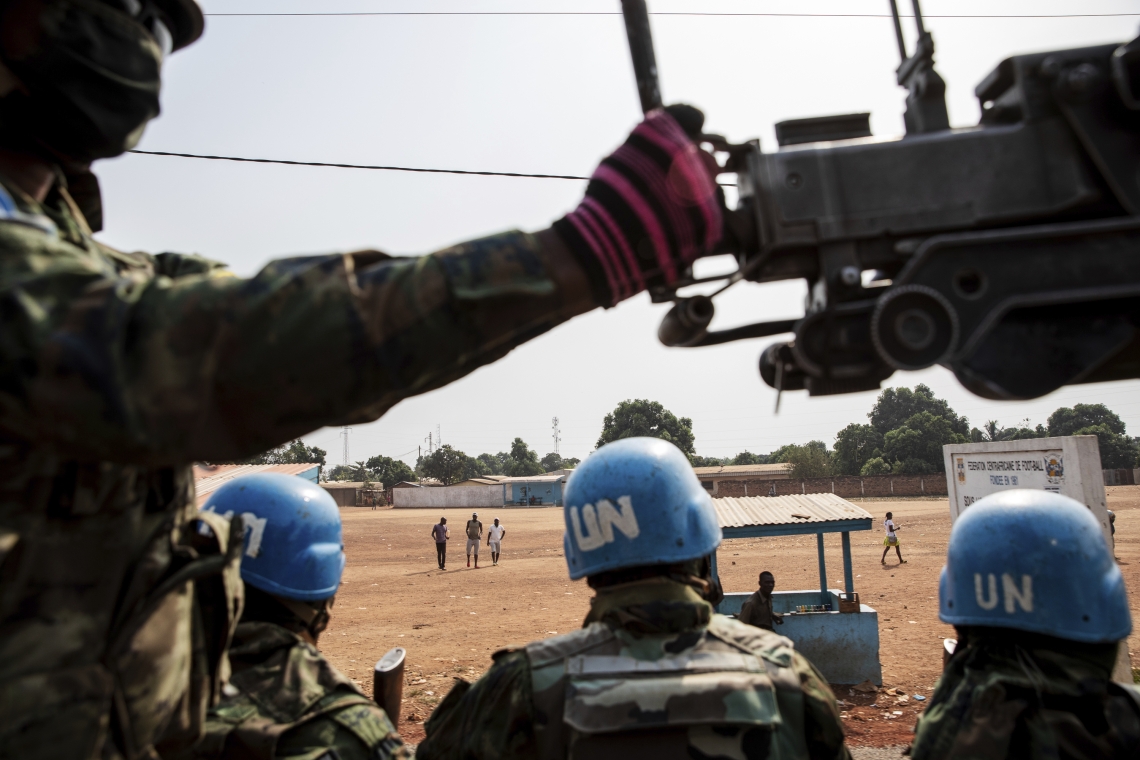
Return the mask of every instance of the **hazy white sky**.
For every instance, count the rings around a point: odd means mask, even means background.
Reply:
[[[142,149],[317,161],[587,175],[637,122],[640,116],[620,15],[291,17],[210,15],[204,39],[168,62],[162,116],[147,130]],[[560,417],[563,456],[582,456],[594,447],[604,414],[625,398],[650,398],[693,420],[699,454],[722,457],[746,449],[763,454],[787,442],[828,441],[848,422],[865,420],[876,393],[810,399],[803,393],[785,394],[779,416],[773,414],[775,393],[759,379],[755,362],[768,339],[693,350],[662,348],[654,335],[663,310],[643,295],[612,310],[586,314],[444,389],[402,402],[378,422],[351,431],[351,460],[382,454],[414,460],[416,446],[440,425],[443,441],[472,454],[503,450],[519,435],[542,454],[552,449],[551,417]],[[368,247],[414,254],[507,228],[541,229],[577,204],[585,183],[574,181],[471,177],[238,164],[128,155],[97,166],[105,193],[106,243],[129,249],[195,252],[228,262],[238,274],[250,275],[274,257]],[[759,136],[767,150],[775,147],[772,123],[791,118],[870,110],[875,135],[901,134],[904,93],[894,82],[897,54],[890,18],[654,17],[652,21],[664,99],[693,103],[707,112],[707,128],[738,140]],[[976,124],[979,112],[972,88],[1002,59],[1010,54],[1129,40],[1140,22],[1137,0],[927,0],[922,6],[937,45],[937,68],[946,80],[952,125]],[[944,369],[893,375],[888,385],[928,384],[976,425],[993,418],[1008,426],[1026,417],[1037,423],[1061,405],[1102,401],[1122,415],[1133,434],[1140,430],[1140,380],[1069,388],[1033,402],[997,403],[973,397]],[[618,11],[618,0],[334,0],[213,0],[202,3],[207,13],[378,11]],[[650,0],[651,11],[884,14],[887,0]],[[738,286],[718,300],[718,326],[802,315],[803,283]],[[941,14],[1066,14],[1138,14],[1095,18],[936,18]],[[305,437],[341,462],[339,431],[324,429]]]

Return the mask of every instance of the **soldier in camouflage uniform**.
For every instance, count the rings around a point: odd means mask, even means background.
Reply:
[[[605,445],[573,472],[565,491],[565,552],[572,580],[585,576],[596,592],[583,630],[496,653],[490,670],[474,685],[459,681],[425,724],[427,737],[416,750],[420,760],[503,758],[507,760],[550,760],[565,758],[814,758],[830,760],[849,758],[834,696],[820,674],[786,638],[712,612],[721,592],[710,574],[711,557],[722,537],[712,504],[684,455],[672,444],[656,439],[632,438]]]
[[[940,619],[957,627],[959,640],[927,710],[919,722],[911,754],[913,760],[948,760],[955,758],[1050,760],[1104,760],[1140,757],[1140,690],[1111,680],[1118,649],[1132,629],[1123,576],[1111,556],[1098,523],[1085,506],[1069,498],[1040,491],[1013,490],[980,499],[958,518],[952,530],[940,590]]]
[[[159,108],[160,74],[165,56],[201,35],[203,18],[193,0],[7,0],[0,5],[0,714],[0,756],[150,757],[193,743],[226,677],[226,652],[241,603],[237,563],[241,533],[194,509],[191,461],[241,459],[326,425],[373,421],[401,399],[445,385],[575,315],[683,276],[694,257],[711,249],[721,231],[721,201],[701,156],[687,135],[701,128],[694,111],[654,112],[598,170],[580,207],[542,233],[509,232],[418,258],[392,258],[374,251],[278,260],[249,280],[228,276],[222,265],[194,255],[123,253],[92,238],[102,225],[98,186],[89,164],[131,149]]]
[[[340,516],[333,498],[319,486],[295,476],[265,473],[236,479],[211,494],[203,510],[228,517],[237,514],[248,527],[241,570],[246,592],[246,604],[229,653],[233,674],[224,689],[225,699],[209,712],[204,739],[195,747],[193,758],[235,758],[263,760],[330,757],[342,760],[382,760],[409,756],[389,717],[319,653],[316,647],[319,635],[327,626],[345,563]]]

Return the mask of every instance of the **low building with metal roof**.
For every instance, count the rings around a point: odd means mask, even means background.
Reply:
[[[320,465],[316,463],[301,463],[297,464],[227,465],[194,464],[193,471],[195,480],[196,506],[201,507],[211,493],[228,481],[250,474],[269,472],[299,476],[314,483],[318,482]]]
[[[792,475],[792,465],[788,463],[775,463],[771,464],[737,465],[728,465],[701,467],[693,467],[694,472],[706,490],[716,496],[720,489],[719,484],[724,481],[737,482],[788,480]],[[768,492],[768,487],[764,485],[764,493],[747,493],[747,486],[744,486],[746,496],[762,496],[775,495]]]
[[[877,611],[860,603],[854,589],[850,537],[850,532],[873,529],[873,516],[865,510],[833,493],[769,497],[717,498],[712,499],[725,540],[816,534],[820,586],[815,590],[776,591],[772,596],[773,611],[785,615],[778,632],[795,641],[796,648],[807,656],[831,683],[860,683],[866,680],[881,684]],[[843,559],[844,592],[828,588],[824,543],[825,533],[840,533]],[[722,614],[738,614],[752,592],[730,592],[726,590],[724,599],[717,608]],[[716,557],[714,553],[713,571],[719,583]],[[771,568],[759,567],[756,571],[780,568],[774,563]]]

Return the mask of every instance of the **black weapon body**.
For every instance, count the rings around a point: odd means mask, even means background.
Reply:
[[[1140,42],[1022,55],[1003,60],[975,89],[983,114],[977,127],[950,130],[945,113],[945,85],[933,69],[933,43],[915,4],[920,43],[909,58],[900,35],[899,83],[908,88],[905,138],[885,140],[872,138],[867,113],[777,123],[778,151],[763,153],[757,141],[735,146],[709,134],[703,142],[728,155],[724,170],[736,174],[740,203],[729,215],[722,251],[736,254],[740,268],[729,282],[807,279],[810,288],[805,317],[709,332],[714,307],[707,296],[684,298],[674,290],[654,292],[655,301],[675,301],[658,334],[667,345],[698,346],[791,332],[794,340],[769,346],[760,357],[760,374],[771,387],[823,395],[875,389],[896,370],[916,370],[938,364],[948,367],[974,394],[997,399],[1035,398],[1067,384],[1140,377]]]

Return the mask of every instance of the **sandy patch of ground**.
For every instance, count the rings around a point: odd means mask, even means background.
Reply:
[[[489,549],[482,543],[479,570],[465,568],[463,527],[470,514],[464,510],[441,511],[344,508],[342,512],[348,563],[331,624],[320,644],[335,665],[371,694],[372,665],[392,646],[404,646],[408,652],[401,732],[412,744],[423,738],[422,722],[459,676],[472,681],[488,668],[492,652],[579,627],[587,611],[590,591],[584,582],[569,582],[562,556],[562,510],[553,508],[479,510],[485,527],[498,516],[507,530],[501,565],[491,567]],[[856,590],[879,614],[884,685],[908,696],[904,706],[895,694],[862,695],[837,685],[851,746],[886,747],[909,743],[912,727],[923,705],[914,695],[930,696],[941,669],[942,638],[954,635],[951,627],[938,622],[938,581],[950,528],[948,504],[945,500],[870,500],[860,503],[881,523],[886,510],[894,511],[906,564],[899,565],[893,551],[882,566],[882,529],[851,534]],[[818,572],[815,536],[727,541],[719,552],[719,569],[726,591],[753,591],[760,570],[774,572],[778,590],[817,588]],[[1134,617],[1140,618],[1140,485],[1108,488],[1109,507],[1117,512],[1117,556],[1124,572]],[[443,513],[452,529],[446,572],[437,571],[430,528]],[[829,587],[842,587],[840,537],[835,533],[825,537]],[[1131,652],[1140,647],[1140,631],[1128,639]]]

